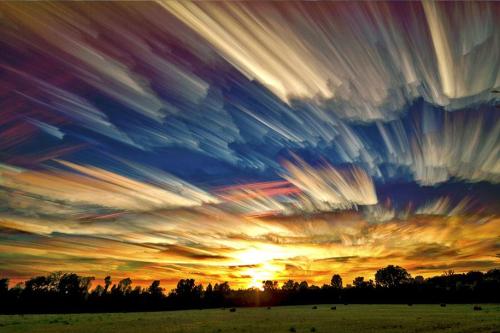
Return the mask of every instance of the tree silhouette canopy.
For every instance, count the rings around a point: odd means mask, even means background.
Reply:
[[[386,267],[381,269],[376,272],[375,277],[376,284],[382,287],[389,288],[394,288],[409,282],[411,278],[410,274],[402,267],[390,265]]]
[[[232,290],[227,282],[208,284],[206,289],[192,278],[178,280],[176,288],[165,294],[160,281],[155,279],[149,287],[133,286],[133,281],[129,278],[123,279],[114,284],[110,276],[104,277],[104,286],[98,285],[92,289],[93,277],[80,276],[74,273],[55,272],[45,276],[37,276],[9,288],[9,278],[0,278],[0,313],[92,312],[135,311],[170,310],[194,308],[287,305],[295,304],[346,303],[467,303],[500,302],[500,269],[495,269],[485,272],[471,271],[460,275],[450,270],[441,275],[428,278],[420,276],[413,277],[402,267],[390,265],[375,272],[375,283],[360,276],[344,287],[340,274],[334,274],[329,284],[321,286],[311,285],[306,281],[286,280],[280,287],[278,281],[267,280],[262,282],[262,290],[255,288]]]
[[[331,286],[337,289],[341,289],[342,287],[342,279],[340,275],[338,274],[334,274],[332,277],[331,282]]]

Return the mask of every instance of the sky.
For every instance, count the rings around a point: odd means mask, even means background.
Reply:
[[[173,287],[180,278],[193,278],[202,283],[228,281],[233,288],[259,287],[262,280],[297,280],[322,285],[338,272],[348,284],[356,275],[372,279],[376,270],[390,264],[404,266],[412,275],[435,276],[447,271],[487,270],[500,267],[500,115],[499,111],[500,25],[500,4],[492,2],[362,2],[167,2],[4,2],[0,4],[0,275],[18,281],[55,271],[69,271],[99,279],[128,277],[142,285],[159,278],[164,286]]]

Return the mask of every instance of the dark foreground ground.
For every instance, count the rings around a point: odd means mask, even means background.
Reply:
[[[155,332],[182,332],[186,333],[197,332],[261,332],[265,333],[286,332],[424,332],[479,332],[500,333],[500,305],[481,305],[482,311],[473,311],[473,305],[448,305],[444,307],[436,305],[336,305],[337,309],[332,311],[330,305],[318,305],[316,310],[311,306],[294,306],[266,308],[237,308],[234,313],[226,309],[195,310],[164,312],[93,314],[46,315],[0,315],[0,332],[47,333],[71,332],[86,333],[115,332],[123,333],[130,332],[150,333]]]

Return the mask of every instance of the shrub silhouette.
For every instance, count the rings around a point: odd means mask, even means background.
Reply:
[[[475,311],[481,311],[482,309],[482,307],[480,306],[474,306],[473,309]]]
[[[236,308],[230,308],[230,310],[228,311],[232,312],[236,312]]]
[[[336,306],[332,306],[331,309],[332,310],[336,310],[337,309]]]

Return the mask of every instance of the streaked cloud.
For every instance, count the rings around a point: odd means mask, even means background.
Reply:
[[[196,3],[163,1],[161,5],[197,32],[217,49],[224,57],[249,78],[258,80],[285,101],[295,98],[315,98],[332,101],[333,107],[345,117],[360,119],[382,119],[387,111],[395,112],[401,109],[414,98],[421,96],[430,102],[455,109],[465,105],[458,99],[487,95],[498,82],[498,46],[499,36],[494,21],[496,9],[493,4],[461,4],[414,3],[403,6],[387,3],[372,4],[366,3],[265,3]],[[477,76],[477,69],[483,74]]]
[[[186,186],[183,182],[165,174],[156,176],[157,178],[164,177],[158,182],[163,186],[154,186],[95,167],[85,166],[65,161],[57,161],[62,165],[79,173],[73,173],[61,170],[37,171],[7,168],[3,167],[0,171],[3,186],[10,190],[21,191],[33,195],[45,197],[54,200],[59,200],[71,203],[93,205],[116,209],[136,211],[166,208],[201,205],[205,202],[216,202],[215,198],[206,193],[191,186]]]

